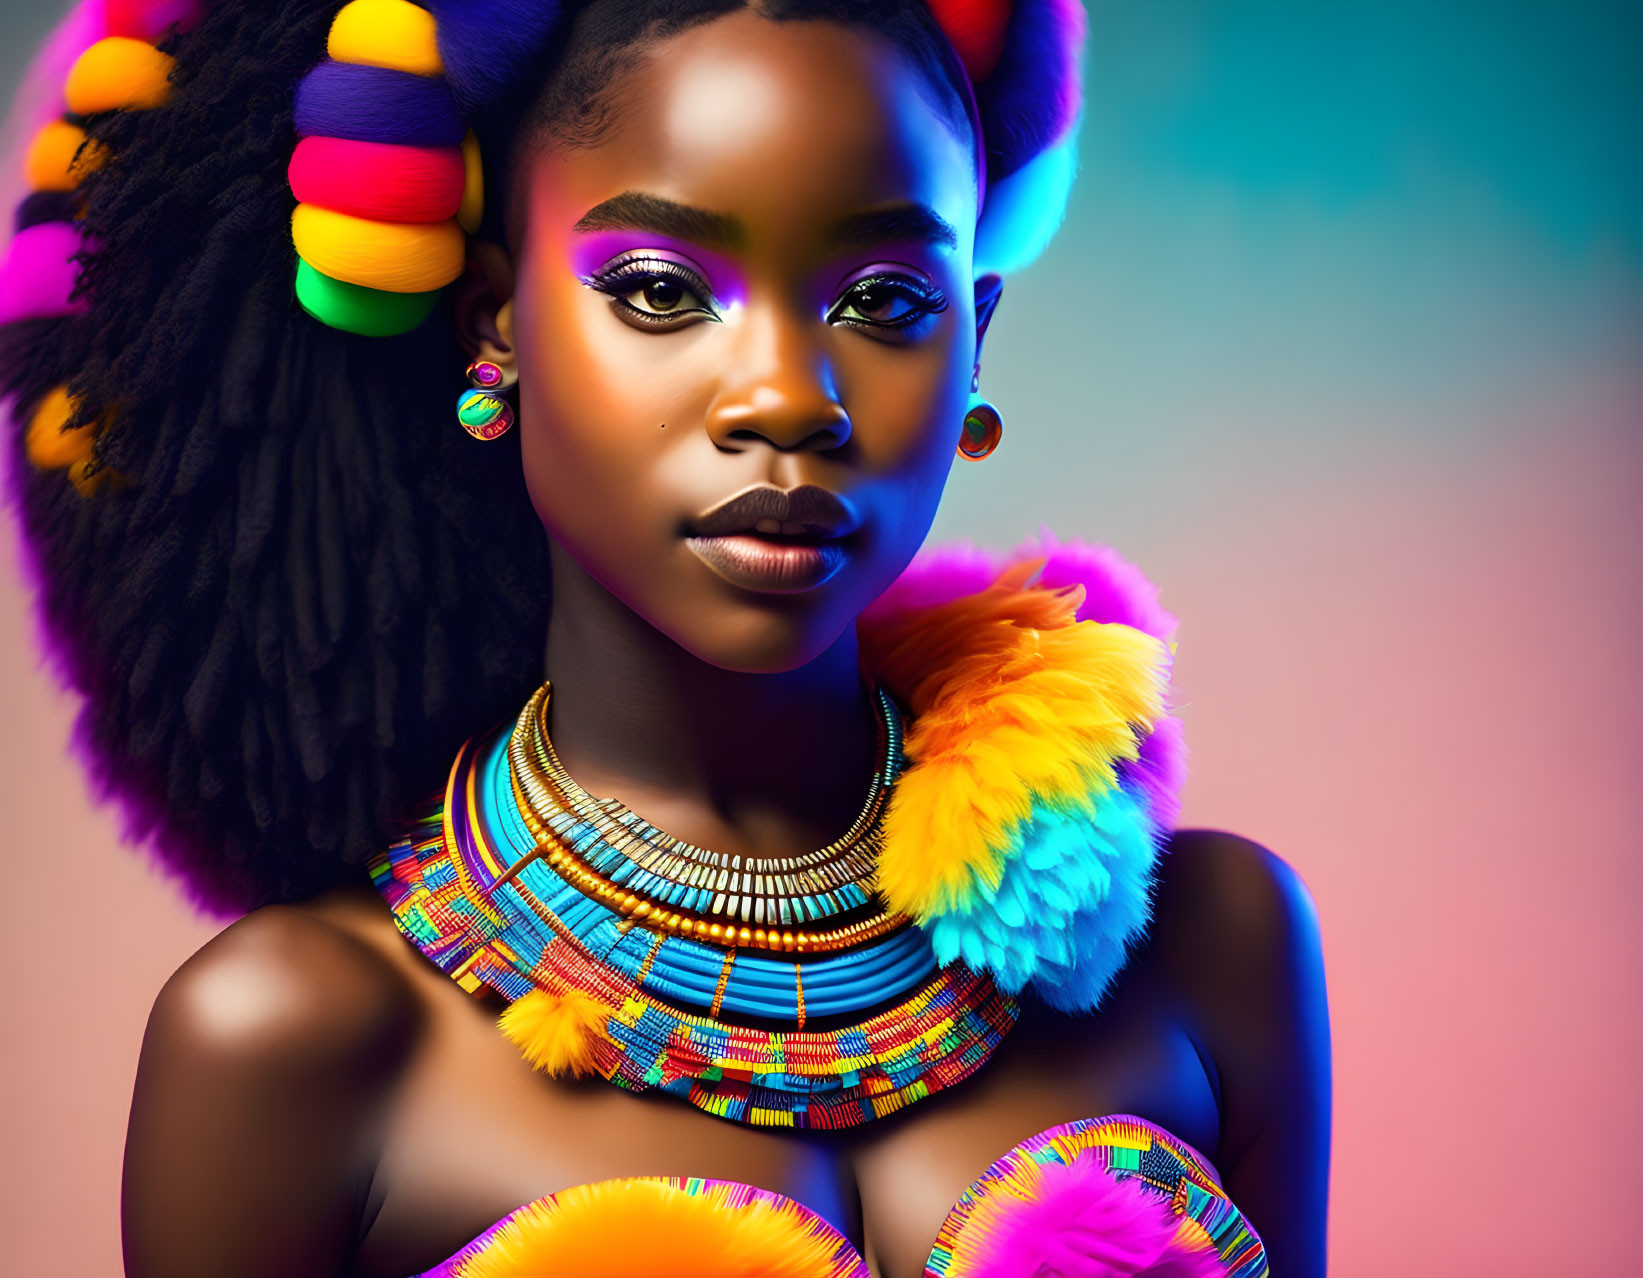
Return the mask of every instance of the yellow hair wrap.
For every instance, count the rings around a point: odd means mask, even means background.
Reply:
[[[114,474],[105,465],[92,469],[94,439],[113,414],[108,413],[96,421],[65,432],[61,429],[69,419],[75,405],[64,384],[47,391],[31,416],[25,435],[25,452],[30,462],[39,469],[65,469],[69,480],[80,495],[87,496],[102,488]]]
[[[81,497],[89,496],[97,492],[108,482],[115,477],[114,473],[104,465],[92,470],[91,458],[72,464],[67,471],[68,479]]]
[[[482,164],[478,141],[474,132],[470,129],[463,139],[461,146],[465,169],[465,185],[456,217],[458,223],[465,232],[471,233],[477,230],[482,220],[484,203]]]
[[[45,124],[30,142],[25,159],[26,179],[31,190],[73,190],[85,175],[101,166],[107,159],[107,149],[94,141],[80,156],[78,163],[74,163],[75,153],[87,136],[82,127],[59,120]]]
[[[74,404],[63,384],[48,391],[34,411],[25,436],[26,455],[32,464],[41,469],[60,469],[91,458],[93,431],[89,423],[73,431],[64,432],[62,428],[72,414]]]
[[[173,61],[171,56],[140,40],[123,37],[108,37],[92,45],[77,59],[66,80],[64,92],[68,110],[81,115],[115,109],[147,109],[163,105],[170,95],[169,76]]]
[[[315,269],[334,279],[391,292],[422,292],[443,287],[461,275],[465,260],[465,235],[455,220],[433,223],[392,223],[363,219],[315,205],[297,204],[291,220],[292,235],[299,255]]]
[[[436,22],[432,14],[407,0],[352,0],[338,12],[328,35],[327,53],[335,61],[373,66],[428,76],[442,75],[444,70],[436,42]]]

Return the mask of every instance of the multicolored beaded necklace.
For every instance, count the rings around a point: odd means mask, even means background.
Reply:
[[[511,731],[467,742],[454,764],[446,791],[370,868],[402,931],[470,994],[492,989],[511,1003],[501,1025],[548,1072],[593,1072],[632,1090],[661,1089],[723,1117],[761,1125],[827,1129],[855,1126],[959,1081],[984,1064],[1017,1017],[1017,1003],[960,962],[939,969],[930,941],[907,917],[886,911],[872,885],[884,809],[904,765],[900,710],[890,695],[877,688],[880,762],[860,813],[844,836],[818,851],[791,858],[733,858],[671,838],[613,800],[595,799],[569,779],[546,734],[547,686],[529,701]]]
[[[550,1074],[595,1074],[631,1090],[661,1089],[736,1122],[818,1129],[854,1127],[956,1083],[985,1064],[1019,1015],[1016,997],[1028,993],[1069,1014],[1095,1011],[1150,923],[1152,873],[1186,767],[1179,721],[1167,710],[1171,617],[1156,606],[1152,584],[1105,548],[1048,543],[997,556],[971,550],[923,555],[858,621],[858,640],[880,714],[879,768],[852,828],[824,849],[788,858],[727,857],[669,836],[618,803],[589,796],[567,773],[548,738],[544,687],[511,726],[465,744],[445,789],[370,869],[402,932],[471,994],[493,991],[509,1004],[497,1024],[534,1066]]]

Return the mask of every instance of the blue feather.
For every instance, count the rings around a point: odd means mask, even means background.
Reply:
[[[973,968],[989,970],[1002,990],[1015,995],[1028,986],[1044,1001],[1062,1011],[1091,1011],[1098,1006],[1150,921],[1152,883],[1158,848],[1158,832],[1142,794],[1124,786],[1101,794],[1087,815],[1035,801],[1030,816],[1011,830],[1003,877],[995,892],[980,891],[969,905],[921,921],[942,966],[960,959]]]

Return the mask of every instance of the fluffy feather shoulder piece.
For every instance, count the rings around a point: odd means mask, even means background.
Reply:
[[[1150,922],[1154,869],[1162,839],[1175,820],[1186,755],[1179,722],[1166,708],[1175,619],[1158,604],[1156,586],[1108,547],[1059,541],[1048,533],[1002,556],[960,545],[926,553],[865,613],[858,624],[863,666],[912,712],[905,747],[909,762],[889,801],[877,888],[890,907],[910,915],[929,935],[939,961],[986,969],[1009,994],[1027,988],[1063,1011],[1094,1011]]]

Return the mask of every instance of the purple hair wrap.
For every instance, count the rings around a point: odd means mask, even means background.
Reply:
[[[17,205],[13,217],[13,228],[14,234],[37,224],[53,221],[71,221],[76,192],[72,191],[47,190],[32,192]]]
[[[461,110],[467,114],[496,100],[515,85],[526,66],[542,52],[553,30],[565,13],[565,6],[555,0],[424,0],[424,7],[436,16],[437,42],[449,85]]]
[[[299,135],[418,146],[459,146],[468,128],[444,79],[377,67],[328,61],[313,68],[298,85],[295,101],[295,128]]]

